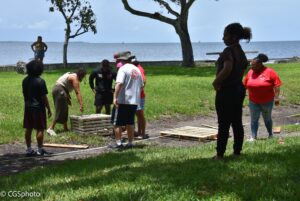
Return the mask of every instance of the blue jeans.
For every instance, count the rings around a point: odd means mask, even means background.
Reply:
[[[272,112],[274,101],[272,101],[262,104],[256,104],[252,102],[249,99],[249,105],[251,120],[251,131],[252,137],[256,139],[257,137],[257,133],[259,125],[258,123],[260,116],[261,112],[263,117],[265,125],[267,129],[269,136],[271,136],[273,135],[272,130],[272,123],[273,125],[272,118]]]

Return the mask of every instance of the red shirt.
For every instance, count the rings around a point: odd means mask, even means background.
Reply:
[[[244,80],[244,84],[247,89],[248,89],[248,93],[250,101],[257,104],[261,104],[269,102],[273,100],[275,95],[274,91],[274,87],[280,87],[282,83],[280,79],[274,70],[268,67],[266,67],[259,73],[255,73],[251,68],[249,71],[246,76]]]
[[[145,72],[143,68],[139,63],[137,66],[139,69],[141,73],[144,84],[146,80]],[[142,88],[141,93],[141,98],[145,98],[145,95],[144,88]]]

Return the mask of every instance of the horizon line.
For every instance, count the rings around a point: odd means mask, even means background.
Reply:
[[[81,43],[98,44],[158,44],[169,43],[167,44],[173,43],[180,44],[180,42],[143,42],[96,42],[78,41],[71,41],[68,43]],[[265,41],[263,40],[251,41],[248,43],[255,42],[300,42],[300,38],[299,40],[276,40]],[[223,43],[223,41],[194,41],[191,43]],[[17,40],[13,41],[14,40],[0,40],[0,42],[22,42],[31,43],[34,41],[21,41]],[[44,41],[42,42],[49,43],[62,43],[65,41]],[[244,43],[243,41],[240,42]]]

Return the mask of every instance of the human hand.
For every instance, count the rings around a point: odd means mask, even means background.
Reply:
[[[214,80],[212,84],[214,88],[216,91],[220,90],[221,87],[220,84],[215,81],[217,80]]]
[[[84,111],[83,106],[82,104],[80,107],[80,111],[83,112]]]
[[[116,98],[114,98],[113,103],[116,109],[118,107],[118,103]]]

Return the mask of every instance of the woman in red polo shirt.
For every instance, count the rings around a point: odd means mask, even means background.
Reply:
[[[268,61],[268,57],[264,54],[260,54],[252,60],[251,64],[251,68],[246,76],[244,80],[244,84],[248,91],[249,99],[249,104],[251,120],[251,137],[248,141],[254,141],[257,137],[257,133],[259,125],[258,123],[261,112],[270,138],[273,136],[272,129],[272,113],[273,105],[279,105],[279,99],[280,87],[282,83],[276,72],[272,69],[263,65],[263,63]]]

